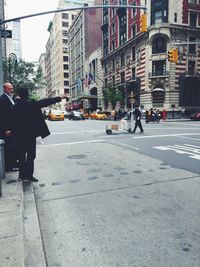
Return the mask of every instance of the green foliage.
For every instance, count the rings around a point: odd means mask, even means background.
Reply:
[[[10,59],[12,58],[8,59],[4,59],[3,62],[3,77],[4,83],[7,82],[11,82],[14,88],[15,92],[21,87],[25,87],[29,89],[30,95],[34,90],[36,93],[37,89],[43,88],[45,85],[44,79],[41,68],[30,62],[26,62],[22,60],[16,61],[16,59]]]
[[[110,102],[112,106],[113,110],[115,107],[117,102],[123,100],[123,96],[122,92],[118,89],[116,85],[112,83],[109,83],[108,85],[104,87],[103,94],[104,100]]]

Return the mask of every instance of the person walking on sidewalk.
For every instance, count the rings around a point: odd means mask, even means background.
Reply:
[[[13,85],[10,83],[4,83],[3,86],[3,93],[0,97],[0,139],[4,139],[5,143],[5,167],[6,171],[16,171],[18,170],[17,165],[16,153],[15,148],[15,142],[13,134],[11,130],[12,112],[12,106],[15,104],[13,98],[14,92]]]
[[[34,170],[34,160],[36,156],[36,138],[40,136],[44,138],[51,134],[50,133],[42,113],[41,108],[54,104],[61,101],[63,99],[67,96],[60,97],[48,98],[37,101],[33,101],[28,99],[28,95],[29,93],[27,88],[20,88],[18,91],[19,100],[17,102],[13,107],[12,111],[13,123],[13,131],[17,142],[17,146],[19,162],[19,180],[30,182],[37,182],[38,180],[33,176]]]
[[[141,122],[141,112],[139,108],[140,107],[135,107],[135,111],[134,109],[133,114],[135,117],[135,126],[132,133],[136,133],[135,132],[138,126],[140,129],[140,133],[143,133],[144,132]]]

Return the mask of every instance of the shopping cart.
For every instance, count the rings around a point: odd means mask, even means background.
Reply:
[[[130,133],[133,131],[134,125],[134,116],[132,112],[129,112],[129,113],[126,118],[121,119],[120,121],[112,122],[111,124],[107,125],[106,126],[106,134],[108,134],[109,135],[113,133],[113,131],[118,131],[118,132],[122,131],[126,131]]]

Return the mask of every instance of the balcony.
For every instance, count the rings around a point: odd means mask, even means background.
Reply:
[[[169,71],[155,70],[157,71],[153,71],[152,73],[149,73],[149,78],[153,78],[164,77],[169,76]]]

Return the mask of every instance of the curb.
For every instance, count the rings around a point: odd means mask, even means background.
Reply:
[[[24,232],[24,266],[27,267],[36,267],[34,266],[42,267],[46,267],[45,253],[44,252],[42,238],[40,228],[39,220],[37,212],[37,208],[34,191],[33,185],[28,183],[23,183],[22,186],[23,186],[24,198],[24,214],[23,218]]]

